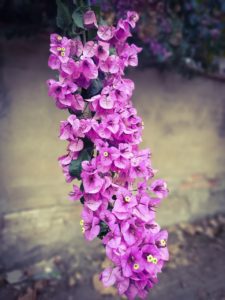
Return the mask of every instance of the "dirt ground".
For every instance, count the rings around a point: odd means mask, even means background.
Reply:
[[[163,273],[159,277],[159,283],[152,291],[147,299],[156,300],[225,300],[225,214],[220,214],[215,216],[203,219],[194,223],[182,223],[169,227],[170,237],[169,241],[170,255],[170,261],[166,266]],[[37,263],[22,270],[14,270],[5,274],[1,274],[0,281],[0,300],[73,300],[78,299],[80,300],[119,299],[114,288],[104,289],[98,281],[98,273],[108,263],[104,259],[104,250],[98,242],[92,244],[84,242],[83,251],[76,251],[76,244],[65,247],[64,253],[59,253],[55,256]]]

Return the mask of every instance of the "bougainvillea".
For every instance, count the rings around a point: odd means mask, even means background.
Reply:
[[[145,298],[149,291],[157,281],[157,276],[168,259],[167,241],[168,235],[165,230],[161,230],[155,219],[155,209],[168,194],[167,184],[161,179],[153,179],[156,172],[151,165],[151,154],[149,150],[139,148],[142,138],[143,123],[131,101],[134,84],[131,80],[125,77],[124,71],[126,67],[139,65],[137,55],[142,49],[127,42],[138,19],[138,14],[132,11],[127,12],[126,18],[119,20],[116,26],[97,23],[97,19],[94,12],[89,9],[84,13],[83,22],[85,28],[96,32],[96,36],[83,41],[78,38],[70,38],[56,34],[51,34],[50,48],[49,67],[59,72],[58,80],[48,79],[49,94],[54,100],[58,108],[69,110],[70,114],[67,120],[61,122],[60,129],[60,139],[68,142],[67,153],[58,159],[67,182],[71,182],[75,179],[80,180],[80,185],[73,184],[73,189],[69,196],[72,201],[80,200],[83,205],[82,216],[80,223],[82,232],[87,240],[92,240],[98,236],[101,240],[108,258],[112,262],[112,266],[106,269],[101,273],[100,278],[105,286],[115,285],[120,295],[125,295],[130,299],[137,297]]]

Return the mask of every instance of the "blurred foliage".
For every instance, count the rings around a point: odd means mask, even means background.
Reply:
[[[160,68],[177,68],[184,71],[190,69],[195,69],[212,72],[218,70],[218,58],[224,57],[225,53],[225,0],[132,0],[134,1],[119,0],[99,1],[93,0],[92,3],[101,5],[102,9],[109,20],[113,20],[114,18],[118,18],[128,10],[135,10],[140,14],[140,19],[136,33],[136,42],[144,48],[142,55],[142,61],[145,65],[156,66]]]

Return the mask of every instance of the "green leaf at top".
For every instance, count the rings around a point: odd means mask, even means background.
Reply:
[[[81,176],[82,168],[82,162],[87,160],[88,162],[91,158],[91,157],[87,150],[85,149],[80,153],[79,157],[75,160],[72,160],[69,166],[69,174],[73,177],[78,178],[76,179],[81,179],[80,174]]]
[[[69,10],[67,6],[60,0],[56,0],[57,6],[57,15],[56,19],[57,25],[58,27],[64,30],[67,29],[71,25],[72,21],[71,15]]]
[[[75,25],[79,28],[80,28],[84,29],[83,18],[83,13],[81,11],[75,10],[72,15],[72,18]]]

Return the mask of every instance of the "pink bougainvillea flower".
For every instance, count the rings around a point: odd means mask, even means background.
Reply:
[[[66,63],[69,59],[71,44],[71,40],[70,40],[65,37],[61,38],[59,35],[53,34],[52,34],[50,38],[51,42],[50,47],[50,52],[56,55],[62,63]]]
[[[83,16],[85,30],[92,28],[97,28],[97,36],[91,40],[81,42],[80,38],[70,39],[53,33],[50,38],[50,55],[48,63],[50,68],[59,72],[58,80],[48,79],[49,95],[53,98],[58,108],[68,110],[70,114],[66,121],[61,121],[59,138],[68,142],[67,154],[60,157],[59,162],[67,182],[80,178],[81,183],[79,188],[76,184],[69,196],[70,200],[75,201],[80,200],[83,205],[82,218],[80,225],[86,239],[91,240],[97,237],[101,239],[104,246],[106,254],[112,265],[103,271],[100,278],[105,286],[115,285],[120,295],[126,295],[128,299],[145,298],[150,290],[157,282],[157,274],[161,271],[164,264],[169,258],[167,243],[168,235],[167,231],[161,229],[155,220],[156,208],[168,193],[167,185],[162,179],[152,180],[156,172],[151,166],[151,152],[147,149],[141,150],[139,146],[142,140],[143,123],[132,103],[131,99],[134,88],[134,81],[125,78],[125,67],[138,65],[137,55],[142,49],[133,44],[129,44],[127,40],[131,35],[130,29],[134,27],[139,18],[136,12],[128,11],[125,19],[120,19],[116,26],[98,25],[94,12],[89,9]],[[75,177],[73,171],[80,175]]]
[[[68,147],[69,150],[73,152],[77,152],[81,151],[84,147],[84,144],[82,139],[76,138],[75,139],[71,141]]]
[[[71,41],[71,54],[77,57],[80,57],[82,55],[83,51],[83,45],[80,39],[75,39]]]
[[[102,201],[103,200],[99,199],[99,195],[95,194],[96,195],[90,194],[86,194],[84,195],[85,199],[85,204],[84,202],[85,207],[88,207],[91,211],[95,211],[98,210],[102,203]]]
[[[68,75],[72,75],[73,79],[75,79],[79,78],[80,74],[80,67],[79,63],[75,62],[73,59],[69,59],[67,62],[61,65],[61,70],[64,71],[60,74],[63,75],[64,75],[65,72],[65,76],[62,77],[67,77]]]
[[[115,268],[107,268],[101,273],[100,278],[105,286],[108,287],[114,284],[115,284],[116,280],[117,280],[117,276],[120,275],[119,270],[119,268],[117,267]]]
[[[130,213],[132,210],[137,204],[136,197],[131,194],[131,192],[125,189],[120,188],[116,194],[116,198],[112,212],[119,220],[126,220],[130,214]]]
[[[98,26],[96,16],[94,12],[95,11],[89,10],[86,12],[85,13],[83,17],[83,20],[85,27],[90,28],[96,27],[97,28]]]
[[[150,190],[158,196],[156,197],[162,198],[160,199],[167,197],[168,195],[168,190],[167,185],[165,181],[161,179],[157,179],[159,180],[155,180],[151,185]]]
[[[97,46],[95,42],[93,41],[89,41],[84,45],[83,52],[83,57],[89,57],[89,58],[94,56],[96,51]]]
[[[117,56],[113,55],[109,56],[105,61],[101,61],[100,64],[100,69],[104,72],[114,74],[118,73],[120,69],[120,62]]]
[[[98,29],[97,34],[100,39],[104,41],[108,41],[112,39],[114,35],[115,28],[112,26],[102,25],[98,27]]]
[[[101,189],[104,183],[104,179],[101,178],[97,173],[93,174],[89,174],[85,172],[82,172],[82,178],[85,192],[88,193],[93,194],[98,193]]]
[[[93,212],[87,208],[84,208],[82,212],[82,218],[83,228],[84,234],[87,240],[92,240],[95,238],[96,238],[100,231],[99,220],[98,218],[94,216]]]
[[[111,133],[116,134],[119,130],[120,127],[119,122],[120,119],[118,114],[114,113],[116,114],[108,115],[107,115],[103,122],[102,122],[105,126]]]
[[[106,42],[100,41],[99,40],[96,48],[95,56],[100,60],[104,60],[103,61],[107,59],[109,55],[109,50],[110,44]]]
[[[99,161],[101,168],[101,170],[104,170],[105,172],[109,171],[114,159],[117,156],[115,155],[119,155],[117,149],[114,147],[109,147],[111,148],[105,147],[104,147],[100,149],[99,154]]]
[[[142,248],[142,253],[144,265],[145,270],[150,274],[153,276],[157,274],[157,273],[161,271],[163,264],[163,262],[160,257],[159,250],[154,245],[150,244],[145,244]]]
[[[96,66],[91,58],[86,58],[82,61],[81,66],[81,71],[85,77],[85,78],[89,79],[93,79],[97,78],[98,74],[98,70],[97,66]]]
[[[159,250],[159,255],[161,259],[165,261],[169,260],[169,254],[167,246],[168,234],[169,233],[165,230],[163,230],[159,232],[154,236],[155,244]]]
[[[117,27],[115,31],[115,35],[116,39],[120,41],[124,41],[129,37],[131,36],[129,24],[124,20],[121,20],[121,18],[118,22]]]
[[[130,246],[140,243],[141,240],[143,235],[143,229],[136,224],[135,221],[136,221],[134,217],[133,219],[124,220],[121,224],[121,232],[126,243]]]
[[[122,272],[125,277],[137,277],[138,279],[138,273],[142,272],[144,268],[144,262],[142,257],[142,253],[138,247],[137,246],[133,246],[133,247],[127,249],[126,253],[121,258],[121,260]]]
[[[108,110],[108,109],[112,109],[114,105],[114,99],[108,95],[109,96],[103,95],[102,95],[99,100],[99,104],[101,108]]]
[[[48,65],[49,67],[54,70],[58,70],[59,69],[61,64],[59,59],[56,55],[52,54],[49,56]]]
[[[136,24],[137,23],[139,19],[139,15],[134,11],[129,11],[127,12],[127,16],[126,20],[132,28],[135,28]]]
[[[80,110],[82,111],[84,109],[85,103],[82,96],[79,94],[75,94],[71,103],[71,107],[74,108],[74,109],[79,111]]]
[[[80,189],[77,185],[73,185],[73,191],[69,193],[69,199],[75,201],[81,200],[80,199],[83,195],[83,194]]]

